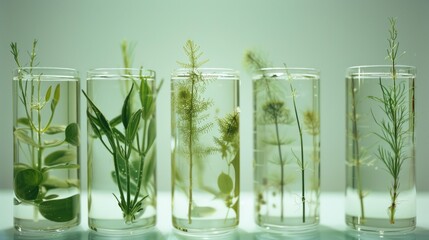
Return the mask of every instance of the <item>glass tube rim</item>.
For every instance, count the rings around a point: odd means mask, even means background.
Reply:
[[[59,67],[41,67],[37,66],[35,67],[23,67],[15,68],[13,72],[13,80],[17,80],[20,79],[24,81],[33,80],[37,75],[38,80],[45,81],[50,81],[54,80],[63,81],[79,81],[80,78],[78,70],[73,68]],[[23,77],[18,77],[21,73]],[[29,78],[24,76],[34,76]]]
[[[351,77],[381,76],[379,77],[387,76],[391,76],[391,73],[392,65],[360,65],[358,66],[354,66],[347,68],[346,72],[346,76]],[[395,65],[395,68],[396,72],[402,75],[406,74],[411,76],[415,76],[416,74],[416,68],[415,66],[407,65]],[[364,70],[366,71],[361,71]]]
[[[231,68],[196,68],[193,70],[199,71],[204,77],[208,77],[212,76],[216,77],[231,78],[238,79],[239,77],[239,73],[238,71]],[[189,77],[189,73],[194,69],[190,68],[179,68],[174,70],[171,74],[172,79],[180,79],[187,78]]]
[[[151,69],[141,68],[131,68],[111,67],[113,68],[107,67],[104,67],[100,68],[93,68],[87,71],[87,80],[106,80],[113,79],[117,80],[121,79],[126,80],[130,80],[126,77],[140,77],[140,70],[142,74],[141,76],[151,79],[155,79],[156,75],[155,71]],[[130,71],[130,73],[125,75],[125,71]]]

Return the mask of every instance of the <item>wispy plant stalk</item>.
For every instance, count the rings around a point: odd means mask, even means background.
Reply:
[[[361,221],[365,221],[364,197],[364,193],[362,185],[361,172],[361,158],[359,138],[358,128],[357,127],[358,123],[358,119],[357,115],[356,110],[357,105],[355,92],[354,87],[355,87],[354,78],[352,77],[351,81],[352,81],[351,85],[352,107],[352,114],[351,118],[352,124],[352,141],[353,145],[352,154],[354,167],[356,171],[357,183],[357,188],[360,206],[361,216]]]
[[[382,161],[391,177],[393,182],[390,188],[390,194],[391,202],[388,208],[389,216],[389,220],[391,224],[395,224],[395,215],[397,207],[397,201],[399,193],[400,182],[399,178],[404,161],[409,158],[405,153],[405,141],[407,137],[408,131],[404,126],[409,119],[407,116],[406,101],[406,96],[405,85],[397,83],[396,66],[396,62],[399,44],[397,41],[397,32],[395,19],[390,19],[390,23],[391,27],[389,31],[390,38],[388,39],[389,47],[387,50],[388,55],[387,57],[391,62],[391,77],[393,81],[393,87],[385,87],[380,78],[379,83],[382,94],[382,97],[369,97],[382,105],[380,107],[386,115],[387,120],[384,119],[378,120],[373,113],[374,120],[381,129],[381,133],[374,133],[388,145],[388,149],[380,146],[378,149],[377,157]]]
[[[194,160],[194,153],[198,155],[197,148],[199,134],[208,130],[212,127],[212,123],[202,124],[203,120],[207,117],[204,113],[212,103],[209,99],[205,99],[200,95],[204,92],[207,81],[198,68],[208,61],[198,61],[202,54],[200,51],[200,47],[190,40],[188,40],[183,48],[188,58],[189,62],[187,63],[178,62],[179,65],[187,69],[188,69],[188,79],[178,84],[178,92],[174,103],[177,107],[177,113],[180,117],[179,130],[183,135],[184,141],[187,146],[186,152],[188,156],[189,164],[189,185],[187,190],[188,192],[188,223],[192,224],[193,196],[193,184],[194,178],[193,174]]]
[[[305,223],[306,219],[305,215],[306,209],[305,185],[305,170],[303,141],[303,137],[301,125],[297,108],[296,101],[296,90],[293,86],[292,84],[293,78],[287,69],[287,66],[285,65],[286,74],[287,74],[290,86],[293,102],[295,116],[296,118],[300,141],[300,159],[296,156],[299,167],[300,165],[301,173],[301,191],[302,213],[302,222]]]
[[[284,109],[284,102],[276,98],[272,92],[271,85],[267,77],[262,74],[262,77],[268,98],[267,104],[265,104],[264,109],[265,112],[270,115],[269,118],[273,121],[275,128],[275,134],[277,145],[278,157],[279,155],[280,173],[280,217],[281,221],[284,221],[284,198],[285,172],[284,167],[286,163],[286,160],[282,154],[281,143],[279,126],[280,122],[280,118],[284,117],[282,113]],[[257,72],[264,68],[269,67],[267,61],[263,59],[252,51],[248,51],[245,55],[245,62],[253,72]]]

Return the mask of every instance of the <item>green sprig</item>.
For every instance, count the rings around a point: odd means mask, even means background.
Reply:
[[[80,165],[72,163],[77,157],[73,151],[69,150],[55,150],[44,157],[44,150],[60,146],[64,144],[69,144],[73,146],[79,146],[79,128],[77,123],[71,123],[67,126],[52,126],[52,122],[59,102],[61,99],[61,89],[58,83],[52,93],[53,86],[49,86],[44,95],[42,95],[41,84],[41,75],[33,75],[33,67],[35,67],[37,40],[33,40],[32,49],[29,55],[29,69],[24,69],[19,59],[19,52],[17,43],[10,43],[11,53],[17,66],[18,96],[25,112],[25,117],[19,118],[17,122],[19,126],[14,129],[14,136],[18,141],[20,147],[27,145],[28,153],[27,158],[29,158],[31,165],[20,163],[14,163],[14,189],[17,204],[24,203],[34,205],[38,210],[42,216],[51,221],[58,222],[64,222],[73,220],[77,215],[78,195],[74,195],[70,197],[62,199],[57,199],[59,196],[55,194],[47,195],[49,189],[59,188],[78,187],[78,183],[74,184],[68,179],[66,180],[58,179],[50,175],[51,171],[58,170],[77,169]],[[45,134],[52,135],[57,135],[64,132],[65,138],[52,140],[48,141],[44,139]],[[46,106],[50,106],[50,114],[47,122],[43,125],[42,114]],[[30,74],[31,80],[23,80],[25,74]],[[37,211],[35,211],[34,220],[37,221]],[[66,203],[67,208],[64,207]]]
[[[391,77],[393,81],[393,87],[385,87],[380,78],[379,83],[382,97],[371,96],[370,98],[380,103],[380,109],[384,112],[387,119],[380,120],[372,113],[374,119],[376,123],[381,129],[381,133],[374,134],[387,144],[388,148],[380,147],[378,149],[377,158],[382,161],[392,178],[393,182],[390,188],[391,205],[388,208],[390,224],[395,224],[395,216],[397,205],[397,201],[399,193],[400,182],[399,178],[404,161],[410,157],[405,154],[405,142],[407,138],[408,130],[405,125],[409,120],[406,104],[406,90],[404,84],[397,84],[396,61],[399,45],[397,39],[396,20],[392,18],[390,20],[389,40],[388,38],[389,47],[387,50],[388,55],[386,58],[391,61]]]
[[[198,150],[198,139],[200,134],[209,131],[213,125],[211,122],[206,122],[208,115],[206,112],[212,104],[211,99],[206,99],[201,95],[205,90],[205,86],[209,80],[204,77],[199,68],[209,60],[199,60],[203,54],[200,50],[200,46],[196,45],[192,40],[188,40],[184,46],[183,49],[188,58],[188,62],[177,62],[182,67],[188,69],[188,79],[177,84],[177,93],[174,97],[173,102],[176,108],[177,113],[180,119],[178,123],[178,128],[184,138],[184,142],[187,147],[184,151],[188,155],[189,161],[189,185],[187,190],[188,198],[188,223],[192,224],[193,196],[193,170],[195,154],[204,154],[205,150]]]

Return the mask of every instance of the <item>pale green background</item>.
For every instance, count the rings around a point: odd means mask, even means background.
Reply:
[[[428,109],[429,47],[429,1],[425,0],[347,0],[298,0],[294,1],[282,0],[194,0],[190,1],[168,0],[147,1],[141,0],[126,1],[54,0],[0,0],[0,144],[0,188],[12,188],[12,71],[14,64],[9,51],[9,43],[16,40],[23,50],[30,49],[33,38],[39,39],[39,60],[42,66],[72,67],[80,71],[84,89],[86,70],[96,67],[121,67],[120,42],[125,39],[137,43],[134,66],[141,65],[156,70],[158,79],[165,78],[166,82],[160,93],[158,105],[159,134],[158,151],[158,177],[160,190],[170,190],[170,157],[169,153],[170,121],[169,74],[177,65],[175,60],[186,60],[181,47],[187,39],[193,39],[202,49],[210,60],[207,66],[233,68],[240,71],[241,82],[242,190],[252,190],[252,117],[251,82],[241,63],[245,49],[254,48],[264,51],[275,64],[282,66],[285,61],[290,67],[313,67],[321,70],[321,129],[322,191],[343,191],[345,184],[345,71],[348,66],[368,64],[388,64],[385,59],[388,33],[388,18],[392,16],[398,18],[400,49],[408,51],[399,61],[404,64],[417,66],[416,135],[416,159],[418,191],[428,191],[429,151],[429,113]],[[86,187],[86,146],[82,150],[82,186]],[[83,104],[82,111],[82,130],[87,129]]]

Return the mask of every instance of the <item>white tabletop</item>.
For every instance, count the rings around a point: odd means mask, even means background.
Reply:
[[[212,239],[327,239],[331,240],[340,239],[381,239],[379,235],[364,234],[360,234],[347,228],[344,221],[344,194],[336,192],[322,193],[321,198],[320,226],[316,232],[309,234],[304,234],[286,237],[281,237],[267,233],[258,228],[253,219],[253,197],[251,192],[242,192],[240,202],[240,221],[239,228],[230,234]],[[178,234],[173,229],[171,222],[171,194],[168,192],[158,192],[158,206],[157,227],[143,235],[138,236],[124,237],[101,236],[94,233],[87,228],[87,206],[86,201],[82,201],[82,214],[81,225],[77,228],[59,236],[55,235],[55,239],[89,239],[94,240],[113,239],[192,239],[191,237]],[[429,239],[429,193],[418,193],[417,200],[417,229],[411,233],[404,235],[383,237],[382,239]],[[34,239],[27,236],[23,237],[16,234],[13,228],[13,195],[12,191],[0,191],[0,239]],[[87,199],[84,193],[81,199]],[[194,239],[202,239],[200,236]]]

